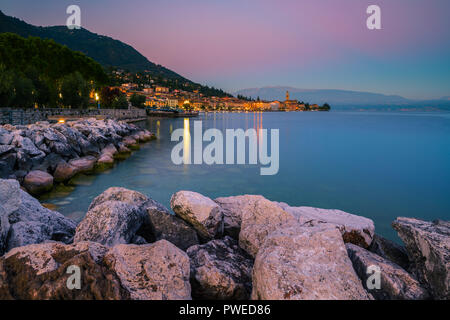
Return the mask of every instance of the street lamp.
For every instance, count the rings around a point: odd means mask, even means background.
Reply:
[[[98,93],[95,93],[95,100],[96,100],[98,105],[98,109],[100,109],[100,102]]]

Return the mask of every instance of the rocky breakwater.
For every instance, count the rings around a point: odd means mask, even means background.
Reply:
[[[123,188],[110,188],[93,200],[84,219],[76,226],[69,220],[41,207],[37,201],[26,205],[16,203],[16,197],[6,194],[0,205],[1,228],[0,239],[4,254],[0,259],[0,299],[271,299],[294,300],[321,299],[448,299],[448,262],[450,231],[448,221],[427,222],[413,219],[399,218],[393,224],[406,246],[395,244],[375,234],[374,223],[369,219],[340,211],[303,207],[293,207],[257,196],[249,195],[211,199],[195,192],[181,191],[172,196],[171,205],[173,212],[141,193]],[[21,220],[26,222],[37,236],[31,237],[26,241],[18,242],[11,239],[12,231]],[[65,272],[71,264],[81,268],[81,287],[77,290],[69,290],[66,285],[69,275]],[[51,232],[42,227],[34,227],[35,216],[30,218],[25,207],[52,217]],[[0,185],[15,184],[15,192],[30,201],[30,197],[13,180],[0,180]],[[375,266],[379,272],[378,285],[373,286],[370,270]],[[45,218],[36,222],[45,224]]]
[[[67,181],[77,174],[110,167],[114,162],[114,158],[121,158],[125,154],[129,154],[131,150],[139,148],[139,143],[151,140],[156,137],[148,131],[122,121],[106,120],[98,120],[92,118],[84,120],[72,121],[65,123],[50,124],[47,122],[39,122],[25,126],[18,126],[6,125],[0,126],[0,178],[18,180],[25,189],[33,195],[37,195],[51,190],[54,184]]]

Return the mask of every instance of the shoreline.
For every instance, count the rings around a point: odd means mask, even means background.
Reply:
[[[445,221],[429,222],[411,218],[397,218],[392,225],[404,242],[404,246],[396,244],[376,234],[373,220],[341,211],[306,207],[294,207],[255,195],[232,196],[212,199],[192,191],[180,191],[172,195],[170,203],[172,211],[143,194],[129,189],[113,187],[106,190],[92,201],[83,220],[78,224],[57,212],[42,207],[39,202],[19,187],[17,180],[0,180],[0,295],[0,299],[55,299],[63,295],[73,299],[156,300],[164,299],[203,300],[312,300],[316,299],[399,300],[449,299],[449,263],[446,259],[450,249],[450,223]],[[83,285],[80,290],[70,291],[65,285],[68,276],[65,269],[66,265],[80,265],[83,269],[82,276],[96,280],[90,285]],[[382,288],[368,287],[369,279],[368,268],[375,265],[380,271]],[[18,281],[24,284],[18,291],[14,284]],[[4,272],[6,265],[11,272]],[[36,285],[45,282],[45,286]]]
[[[28,125],[6,125],[0,126],[0,178],[17,180],[32,196],[38,196],[50,192],[56,184],[65,183],[80,174],[101,171],[112,167],[116,160],[126,159],[133,151],[139,149],[139,144],[156,139],[155,135],[147,130],[125,121],[118,121],[109,119],[101,120],[94,118],[89,118],[52,124],[46,121],[38,122]],[[138,122],[146,119],[134,119]]]

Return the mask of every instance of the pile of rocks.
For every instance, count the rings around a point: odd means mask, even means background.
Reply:
[[[44,229],[37,226],[44,221],[23,214],[25,205],[18,204],[7,195],[0,205],[1,228],[0,241],[5,253],[0,259],[0,298],[27,299],[232,299],[428,299],[449,299],[449,271],[450,223],[441,221],[429,222],[399,217],[393,224],[407,247],[403,247],[376,235],[373,222],[369,219],[340,211],[300,207],[270,201],[261,196],[250,195],[211,199],[195,192],[181,191],[172,196],[171,205],[174,214],[157,202],[138,192],[120,188],[110,188],[93,200],[84,219],[75,227],[74,223],[55,212],[45,211],[46,215],[53,215],[50,231],[21,242],[14,241],[23,228],[14,227],[23,220],[36,235]],[[81,290],[68,290],[66,283],[69,276],[66,271],[71,264],[81,268]],[[367,270],[375,266],[380,274],[380,288],[372,288]],[[24,199],[26,194],[15,183],[16,191]],[[0,185],[13,184],[11,181],[0,180]],[[40,203],[33,203],[35,211]]]
[[[119,121],[109,120],[97,120],[93,117],[89,119],[52,124],[41,122],[25,126],[18,126],[6,125],[0,126],[0,178],[18,180],[31,194],[35,195],[46,192],[52,189],[54,182],[63,182],[70,179],[76,174],[92,171],[95,167],[103,169],[112,165],[115,157],[122,153],[129,153],[131,148],[137,148],[140,142],[148,141],[154,138],[153,134],[134,125]]]

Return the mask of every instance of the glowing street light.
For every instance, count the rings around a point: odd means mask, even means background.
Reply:
[[[95,100],[96,100],[98,105],[98,109],[100,109],[100,102],[98,93],[95,93]]]

